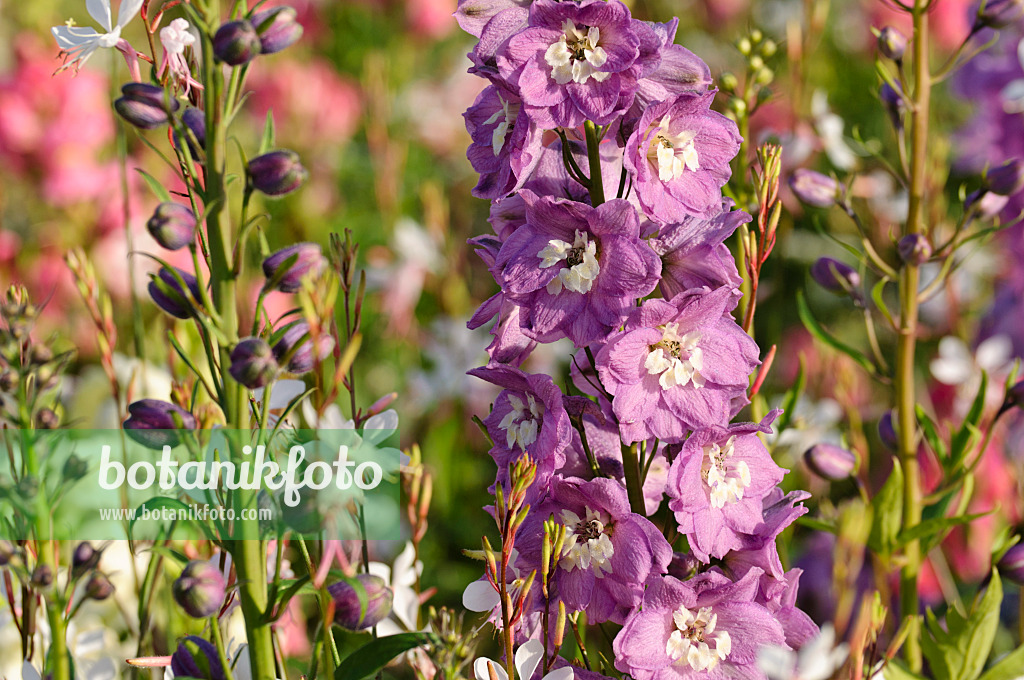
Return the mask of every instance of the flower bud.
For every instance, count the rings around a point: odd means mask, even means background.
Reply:
[[[1024,17],[1024,0],[985,0],[981,9],[975,19],[972,32],[985,28],[999,29],[1014,23]]]
[[[907,38],[898,30],[891,26],[886,26],[880,32],[878,36],[878,49],[884,56],[894,61],[898,61],[903,58],[907,45]]]
[[[89,577],[85,586],[85,593],[86,597],[97,601],[101,601],[110,597],[114,591],[114,586],[107,577],[98,571],[94,571]]]
[[[174,269],[188,288],[187,294],[172,272],[164,266],[148,285],[148,290],[153,301],[164,311],[177,318],[186,319],[195,316],[196,311],[193,300],[199,301],[201,295],[197,279],[191,274],[178,268]]]
[[[225,596],[225,580],[219,569],[209,562],[195,560],[188,563],[177,580],[173,583],[172,592],[175,600],[190,617],[197,618],[206,618],[212,616],[219,611],[223,604]]]
[[[721,75],[719,79],[719,84],[722,89],[727,92],[732,92],[736,90],[739,85],[737,77],[729,71]]]
[[[133,82],[122,85],[122,96],[114,102],[114,108],[121,117],[132,125],[141,129],[154,129],[168,122],[169,113],[176,111],[179,107],[178,101],[166,95],[164,89],[158,86],[144,83]]]
[[[72,481],[76,481],[82,479],[88,472],[89,466],[87,461],[76,455],[71,454],[65,462],[62,473],[65,480]]]
[[[1002,196],[1011,196],[1024,189],[1024,159],[1015,158],[988,172],[985,179],[986,188],[994,194]]]
[[[54,356],[53,352],[48,346],[37,344],[32,346],[29,352],[29,362],[34,365],[40,365],[48,363],[53,360]]]
[[[33,571],[30,577],[30,584],[32,588],[39,589],[49,587],[53,582],[53,572],[50,566],[43,564],[38,564]]]
[[[279,52],[297,42],[303,34],[303,26],[296,21],[296,9],[286,6],[282,6],[254,13],[250,19],[260,38],[261,44],[261,53],[268,54]]]
[[[1001,575],[1008,580],[1020,586],[1024,586],[1024,543],[1017,543],[1008,550],[999,561],[997,566]]]
[[[693,577],[698,571],[701,565],[700,561],[692,553],[682,552],[674,552],[668,567],[668,574],[676,578],[684,581]]]
[[[288,372],[298,374],[309,372],[314,368],[316,362],[313,352],[313,340],[306,335],[311,331],[309,325],[305,322],[297,322],[289,327],[284,333],[280,340],[274,344],[273,349],[274,355],[278,363],[285,367]],[[323,332],[318,339],[318,357],[321,361],[327,357],[334,347],[334,339],[329,335]]]
[[[932,254],[932,247],[925,235],[918,233],[914,233],[903,237],[897,244],[897,250],[901,259],[906,263],[916,265],[920,265],[929,260]]]
[[[18,376],[13,371],[5,370],[0,375],[0,391],[5,392],[11,392],[18,386]]]
[[[124,421],[123,427],[130,438],[148,448],[159,450],[166,445],[174,447],[180,445],[180,438],[175,429],[196,429],[196,421],[193,415],[174,404],[154,399],[144,399],[128,405],[129,418]]]
[[[1008,389],[1004,401],[1003,410],[1015,407],[1020,407],[1024,406],[1024,380],[1020,380]]]
[[[188,677],[200,680],[225,680],[225,672],[219,660],[219,656],[215,646],[209,642],[196,636],[189,636],[180,642],[175,652],[171,657],[170,667],[175,677]]]
[[[1009,201],[1009,196],[1001,196],[984,189],[979,189],[968,194],[965,200],[964,207],[965,211],[973,209],[977,211],[977,216],[983,219],[991,219],[997,216],[1005,207]]]
[[[197,222],[196,217],[191,208],[178,203],[170,202],[164,202],[159,204],[146,225],[147,230],[161,247],[173,251],[178,250],[192,243],[194,239]]]
[[[294,151],[286,150],[278,150],[261,155],[249,161],[247,171],[252,186],[259,191],[270,196],[280,196],[285,195],[295,190],[305,182],[308,177],[308,173],[301,163],[300,157]]]
[[[361,611],[360,599],[355,587],[347,582],[339,582],[327,587],[335,606],[335,622],[346,630],[355,631],[371,628],[388,616],[392,609],[393,593],[381,577],[368,574],[360,574],[355,577],[359,582],[365,592],[366,598],[366,607],[364,615],[360,617]]]
[[[72,556],[72,571],[73,575],[79,575],[90,569],[95,568],[99,561],[101,553],[97,551],[87,542],[82,542],[76,548]]]
[[[811,276],[820,286],[833,293],[842,295],[852,293],[860,284],[860,275],[856,270],[844,263],[829,257],[821,257],[813,264],[810,270]]]
[[[789,183],[790,187],[799,200],[808,205],[823,208],[829,208],[835,205],[843,186],[833,178],[808,169],[798,169],[790,176]]]
[[[0,567],[4,567],[9,564],[17,553],[17,549],[15,545],[6,540],[0,540]]]
[[[205,149],[206,133],[206,127],[205,112],[199,108],[189,107],[183,112],[181,117],[182,123],[186,126],[201,148],[196,148],[190,138],[188,141],[191,153],[194,159],[199,157],[201,149]]]
[[[35,427],[42,430],[55,429],[60,425],[60,418],[56,412],[49,408],[42,408],[35,414]]]
[[[213,49],[215,57],[220,61],[232,66],[236,66],[247,63],[253,59],[260,53],[261,47],[260,37],[252,23],[247,20],[226,22],[220,26],[213,38]]]
[[[230,357],[231,363],[229,371],[233,378],[247,388],[253,389],[265,386],[275,377],[279,369],[271,348],[267,342],[261,338],[255,337],[249,337],[240,341],[232,351]]]
[[[854,453],[837,445],[823,442],[813,446],[804,455],[805,462],[812,471],[821,478],[831,481],[840,481],[850,476],[856,470],[856,457]]]
[[[269,283],[276,282],[275,288],[283,292],[290,293],[296,292],[301,289],[303,278],[308,275],[314,276],[320,273],[327,263],[318,244],[303,242],[282,249],[272,254],[265,259],[262,265],[263,271]]]

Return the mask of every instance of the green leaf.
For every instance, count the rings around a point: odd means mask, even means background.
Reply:
[[[948,457],[948,452],[944,443],[938,434],[934,423],[919,404],[915,408],[918,423],[922,429],[926,440],[930,448],[934,451],[941,461]]]
[[[886,284],[890,282],[890,279],[883,277],[872,287],[871,296],[877,308],[883,315],[891,326],[895,327],[894,320],[884,300],[884,289]]]
[[[275,127],[272,109],[267,112],[265,125],[261,139],[258,155],[264,154],[273,149],[275,142]]]
[[[918,675],[912,672],[908,669],[898,660],[892,660],[885,665],[883,671],[884,680],[924,680],[923,676]]]
[[[814,318],[806,301],[802,291],[797,291],[797,300],[799,316],[804,326],[812,336],[821,342],[848,356],[872,376],[878,376],[877,367],[867,356],[858,350],[842,342],[828,333]]]
[[[990,582],[984,593],[972,608],[972,613],[965,630],[958,641],[959,647],[964,652],[964,663],[956,677],[960,680],[976,680],[981,674],[992,647],[999,625],[999,617],[1003,594],[1000,577],[997,570],[993,569]]]
[[[391,661],[401,654],[415,648],[429,644],[437,644],[441,641],[432,633],[404,633],[375,639],[354,652],[343,660],[335,672],[335,680],[360,680],[373,675]]]
[[[1024,644],[1012,652],[1004,657],[997,663],[980,677],[980,680],[1018,680],[1024,667]]]
[[[899,461],[894,456],[892,460],[893,466],[891,473],[883,486],[871,501],[874,519],[868,543],[873,551],[886,554],[891,553],[901,529],[903,510],[903,473]]]
[[[838,528],[832,523],[816,518],[805,516],[797,518],[796,523],[816,531],[822,531],[835,534],[838,533]]]
[[[938,517],[923,521],[911,528],[900,533],[897,547],[901,547],[915,540],[930,540],[936,537],[944,537],[946,531],[957,526],[971,522],[990,513],[991,511],[981,513],[951,517]]]
[[[144,170],[140,168],[135,168],[137,172],[141,175],[149,187],[160,200],[162,202],[172,202],[172,198],[166,188],[157,180]]]
[[[982,371],[981,381],[973,403],[960,428],[952,437],[950,449],[952,464],[957,467],[964,461],[970,449],[971,435],[971,428],[978,429],[984,409],[988,380],[987,372]]]
[[[788,428],[792,420],[797,402],[802,395],[806,385],[806,373],[805,358],[802,352],[799,358],[799,367],[797,376],[791,389],[786,392],[782,407],[783,412],[776,426],[776,431],[780,434]]]

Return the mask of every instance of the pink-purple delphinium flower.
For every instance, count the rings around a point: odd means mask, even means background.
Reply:
[[[654,438],[670,443],[682,441],[688,431],[727,423],[745,402],[749,376],[758,363],[758,348],[751,338],[740,328],[729,314],[737,299],[733,289],[724,287],[715,290],[695,289],[684,292],[671,300],[649,299],[631,313],[622,330],[611,335],[596,357],[597,369],[603,386],[613,397],[613,410],[619,422],[623,441],[628,443]]]
[[[712,85],[710,70],[707,64],[691,51],[680,45],[674,43],[679,21],[677,17],[668,22],[647,24],[653,31],[660,45],[658,66],[649,74],[639,80],[633,109],[627,117],[639,117],[646,108],[652,104],[666,100],[685,92],[703,93]]]
[[[557,597],[564,602],[568,611],[586,611],[588,620],[596,623],[610,620],[619,623],[640,603],[643,593],[643,584],[649,576],[664,574],[671,557],[671,548],[658,529],[647,519],[631,512],[625,488],[615,480],[599,478],[590,481],[555,478],[551,481],[549,498],[532,511],[520,531],[517,546],[520,552],[518,567],[523,574],[539,566],[544,533],[543,524],[551,515],[566,528],[566,539],[555,578]]]
[[[703,573],[687,581],[681,581],[671,576],[655,577],[647,582],[642,608],[633,612],[613,642],[616,668],[638,680],[719,680],[763,677],[756,665],[758,649],[765,644],[785,647],[785,635],[781,624],[766,607],[755,602],[758,572],[753,570],[737,583],[714,571]]]
[[[626,144],[624,163],[633,180],[639,201],[648,215],[664,223],[679,222],[691,215],[711,218],[721,211],[722,201],[721,189],[731,176],[730,161],[738,152],[742,139],[734,122],[710,109],[715,92],[702,94],[685,93],[650,107],[643,114]]]
[[[650,242],[653,249],[662,257],[662,276],[660,287],[663,295],[667,300],[688,289],[706,287],[714,289],[724,286],[738,289],[742,281],[729,248],[723,243],[740,225],[748,222],[752,219],[750,215],[740,210],[730,210],[732,202],[727,199],[722,211],[710,219],[690,215],[679,222],[665,225]]]
[[[653,30],[641,22],[633,20],[627,7],[617,0],[584,0],[580,3],[536,0],[531,4],[526,28],[512,36],[496,58],[501,77],[518,90],[526,109],[539,126],[546,128],[579,126],[588,119],[599,125],[606,125],[632,104],[638,79],[654,70],[658,64],[657,38]]]
[[[786,471],[776,465],[758,436],[759,432],[771,432],[770,424],[781,412],[773,411],[760,424],[746,423],[726,427],[716,426],[694,432],[686,441],[670,468],[667,490],[679,531],[688,537],[691,551],[706,563],[711,557],[722,558],[728,551],[743,546],[741,534],[755,534],[762,523],[762,501],[783,478]]]
[[[480,175],[480,180],[472,193],[479,198],[496,200],[521,187],[540,158],[541,142],[540,132],[522,109],[519,97],[505,87],[490,85],[484,89],[464,115],[472,141],[467,153],[472,166]]]
[[[467,323],[469,329],[479,328],[492,319],[497,318],[490,331],[494,339],[486,350],[490,359],[489,363],[521,365],[537,343],[522,333],[519,316],[520,307],[505,299],[505,294],[499,291],[480,306]],[[476,246],[476,252],[489,268],[493,268],[496,258],[501,246],[499,238],[489,235],[483,235],[469,240],[470,244]]]
[[[543,196],[525,190],[521,193],[526,203],[526,223],[512,233],[502,246],[494,266],[506,298],[522,307],[520,318],[525,335],[546,343],[568,336],[578,348],[604,337],[623,320],[638,299],[650,293],[656,287],[660,273],[660,260],[646,242],[640,239],[640,226],[636,211],[627,201],[619,199],[609,201],[595,208],[583,203]]]

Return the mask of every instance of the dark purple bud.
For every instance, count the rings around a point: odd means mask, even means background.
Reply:
[[[8,565],[17,553],[17,549],[14,544],[6,540],[0,540],[0,567],[4,567]]]
[[[56,429],[60,423],[60,418],[56,412],[49,408],[42,408],[35,414],[35,424],[37,428],[43,430]]]
[[[225,596],[225,580],[220,570],[209,562],[195,560],[188,563],[177,580],[173,583],[172,592],[175,600],[190,617],[197,618],[207,618],[217,613],[223,605]]]
[[[897,244],[897,250],[901,259],[908,264],[920,265],[926,262],[931,258],[932,252],[932,247],[926,236],[922,234],[917,233],[904,236]]]
[[[885,107],[887,112],[894,127],[897,131],[903,129],[903,118],[906,108],[906,104],[901,91],[884,82],[879,91],[879,97]]]
[[[71,481],[81,480],[88,472],[89,468],[88,462],[79,456],[72,454],[67,459],[63,467],[63,475],[64,479]]]
[[[39,564],[34,569],[30,577],[30,585],[37,589],[49,587],[53,582],[53,572],[50,566],[45,564]]]
[[[122,86],[122,96],[114,102],[115,109],[121,117],[134,126],[143,129],[154,129],[168,122],[169,113],[176,111],[179,107],[178,101],[166,94],[162,87],[143,83],[132,82]]]
[[[999,561],[997,565],[1000,573],[1003,577],[1020,586],[1024,586],[1024,543],[1017,543],[1007,551]]]
[[[818,476],[830,481],[840,481],[850,476],[856,470],[856,457],[854,453],[837,445],[826,443],[819,443],[808,450],[804,456],[805,461],[809,468]]]
[[[844,263],[829,257],[821,257],[811,267],[810,272],[813,279],[826,290],[840,295],[852,293],[860,284],[860,275],[856,270]]]
[[[296,9],[286,6],[282,6],[255,13],[251,16],[250,21],[256,29],[261,41],[261,53],[266,54],[276,53],[290,46],[299,40],[303,33],[303,26],[296,21]]]
[[[318,244],[305,242],[289,246],[273,253],[264,260],[262,266],[264,274],[268,281],[267,285],[283,292],[291,293],[300,290],[302,286],[302,281],[307,275],[315,276],[321,272],[326,265],[326,261]]]
[[[98,564],[101,553],[97,551],[87,542],[81,542],[75,549],[72,556],[72,573],[77,575],[94,568]]]
[[[1015,158],[988,172],[985,179],[986,187],[991,193],[1002,196],[1011,196],[1024,189],[1024,159]]]
[[[701,565],[700,560],[690,553],[680,552],[674,552],[668,567],[668,574],[680,580],[688,580],[696,574]]]
[[[151,218],[147,221],[146,228],[161,247],[173,251],[178,250],[194,242],[197,221],[192,209],[182,204],[171,202],[165,202],[158,205]]]
[[[1024,407],[1024,380],[1020,380],[1008,389],[1003,403],[1002,412],[1011,408],[1018,407]]]
[[[843,186],[833,178],[808,169],[798,169],[790,176],[789,183],[790,187],[799,200],[808,205],[823,208],[833,207],[836,203]]]
[[[174,404],[154,399],[144,399],[128,405],[129,418],[124,421],[123,427],[130,438],[148,448],[159,450],[166,445],[174,447],[180,443],[180,437],[176,430],[183,429],[196,429],[197,423],[193,415]]]
[[[880,32],[878,38],[878,49],[884,56],[897,62],[903,58],[907,45],[907,38],[898,30],[891,26],[886,26]]]
[[[252,159],[248,164],[248,174],[253,188],[269,196],[280,196],[285,195],[295,190],[305,182],[308,177],[308,171],[302,166],[300,157],[294,151],[286,150],[280,150],[267,153]]]
[[[97,601],[101,601],[110,597],[114,591],[114,586],[107,577],[98,571],[94,571],[89,577],[85,586],[85,593],[86,597]]]
[[[197,279],[192,275],[178,268],[174,268],[181,280],[186,284],[188,294],[171,271],[164,267],[159,272],[157,276],[153,277],[148,286],[148,290],[153,301],[164,311],[177,318],[186,319],[193,317],[196,312],[194,299],[197,303],[201,295]]]
[[[365,614],[361,616],[360,598],[355,587],[348,582],[339,582],[331,585],[327,588],[335,604],[335,622],[346,630],[355,631],[371,628],[388,616],[392,609],[393,593],[381,577],[368,574],[360,574],[355,577],[359,582],[365,592],[366,598]]]
[[[187,137],[188,147],[193,160],[197,160],[201,158],[201,153],[205,146],[205,112],[199,108],[190,107],[185,109],[181,116],[181,121],[191,134]],[[177,148],[182,148],[181,136],[176,132],[174,134],[174,143]]]
[[[311,327],[305,322],[296,322],[286,329],[280,340],[275,343],[273,347],[274,356],[279,364],[285,367],[287,371],[296,374],[301,374],[311,371],[314,367],[316,362],[313,351],[313,341],[308,335]],[[318,359],[321,361],[327,357],[334,347],[334,339],[329,335],[323,332],[318,339]]]
[[[972,32],[985,28],[999,29],[1014,23],[1024,17],[1024,0],[985,0],[975,20]]]
[[[995,194],[985,189],[979,189],[968,194],[965,200],[964,207],[965,211],[973,209],[977,211],[977,216],[983,219],[991,219],[998,215],[1005,207],[1009,201],[1009,197]]]
[[[269,344],[261,338],[251,337],[240,341],[232,351],[230,356],[231,362],[229,372],[236,381],[248,388],[253,389],[266,386],[277,375],[279,367]]]
[[[175,652],[172,656],[170,667],[175,677],[185,677],[196,678],[200,680],[225,680],[225,675],[216,647],[211,643],[196,636],[189,636],[180,642]]]
[[[226,23],[220,26],[213,38],[213,48],[214,54],[218,60],[232,66],[248,63],[260,53],[261,47],[260,37],[252,23],[247,20],[239,20]]]

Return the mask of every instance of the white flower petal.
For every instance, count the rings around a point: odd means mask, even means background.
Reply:
[[[489,612],[501,603],[498,594],[490,583],[485,580],[478,580],[469,584],[464,591],[462,600],[464,608],[470,611],[479,612]]]
[[[521,645],[515,653],[515,666],[520,680],[530,680],[544,655],[544,648],[543,644],[540,640],[532,639]]]
[[[490,674],[488,668],[488,664],[492,664],[494,668],[495,674],[498,680],[508,680],[507,675],[501,664],[487,658],[481,657],[474,662],[474,671],[477,680],[490,680]]]
[[[552,671],[544,676],[543,680],[573,680],[574,676],[574,672],[572,666],[568,666]]]
[[[122,0],[119,10],[118,17],[118,26],[124,27],[129,23],[140,10],[143,0]]]
[[[87,10],[91,17],[109,33],[112,29],[110,0],[86,0],[86,4]]]
[[[1001,334],[988,338],[980,343],[976,352],[976,359],[978,366],[989,372],[997,370],[1005,366],[1008,362],[1012,354],[1013,347],[1011,339],[1006,335]]]
[[[60,49],[67,51],[91,43],[97,42],[101,35],[93,29],[88,27],[70,27],[62,25],[53,27],[51,31],[55,38]]]

